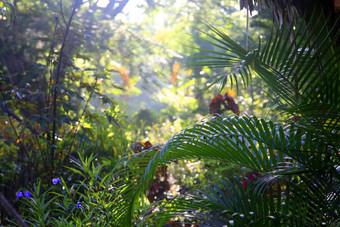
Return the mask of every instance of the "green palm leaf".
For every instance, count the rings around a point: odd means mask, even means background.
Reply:
[[[311,221],[311,214],[319,215],[314,217],[319,221],[328,207],[332,207],[339,201],[338,192],[334,186],[329,187],[331,181],[339,184],[339,178],[335,176],[337,159],[325,155],[331,149],[336,150],[340,147],[329,147],[324,139],[316,134],[302,131],[292,123],[288,128],[281,124],[255,118],[241,117],[224,117],[218,116],[207,122],[202,122],[186,129],[169,140],[159,152],[151,150],[143,153],[145,157],[153,157],[146,168],[134,199],[136,204],[147,188],[148,184],[151,180],[157,167],[162,164],[181,159],[201,158],[206,159],[215,159],[235,163],[258,171],[271,177],[265,178],[260,181],[253,193],[263,194],[263,189],[272,186],[272,182],[279,180],[286,185],[291,185],[294,203],[287,210],[287,216],[294,209],[305,213],[304,219]],[[304,179],[303,183],[297,184],[290,180],[286,180],[285,176],[293,176]],[[311,204],[318,204],[321,197],[325,198],[325,204],[314,209]],[[325,174],[326,170],[322,167],[322,163],[326,163],[332,174]],[[140,161],[138,156],[130,160],[131,163]],[[332,193],[337,195],[326,199]],[[320,166],[316,174],[315,166]],[[298,203],[299,196],[304,199]],[[240,201],[248,201],[240,197]],[[266,204],[262,204],[264,208],[268,206]],[[315,182],[319,182],[317,187]],[[319,153],[323,155],[314,155]]]
[[[293,200],[290,196],[292,187],[288,185],[282,190],[278,184],[266,187],[266,193],[258,194],[253,192],[252,188],[243,188],[238,177],[234,181],[227,179],[214,183],[210,186],[206,186],[204,190],[199,190],[191,196],[178,197],[165,204],[161,205],[158,212],[154,212],[146,216],[139,225],[148,224],[154,226],[162,226],[171,218],[176,216],[186,220],[186,223],[202,226],[283,226],[281,225],[295,226],[304,223],[314,224],[322,221],[321,217],[314,214],[310,217],[308,202],[299,200],[302,203],[293,203],[289,206],[285,206]]]
[[[215,35],[202,31],[208,38],[198,38],[209,43],[215,47],[218,51],[208,51],[200,49],[202,52],[206,52],[210,54],[205,56],[195,56],[201,59],[188,64],[204,66],[203,65],[218,67],[231,68],[231,73],[221,78],[221,90],[229,79],[236,78],[235,82],[239,83],[235,75],[240,75],[244,84],[248,84],[251,79],[252,73],[256,73],[268,84],[271,89],[277,96],[291,107],[295,107],[301,103],[330,104],[339,108],[340,76],[340,49],[334,47],[334,42],[340,33],[335,25],[329,30],[326,25],[330,20],[324,20],[322,15],[317,17],[315,14],[308,24],[301,23],[295,27],[295,25],[287,26],[287,24],[283,24],[281,29],[277,29],[270,37],[267,43],[262,47],[260,39],[258,48],[249,52],[232,40],[224,33],[215,27],[209,24],[206,25]]]
[[[244,225],[284,225],[297,226],[324,222],[328,224],[339,222],[339,190],[340,186],[339,167],[340,93],[340,49],[333,46],[334,40],[340,33],[335,26],[328,30],[322,15],[318,17],[314,14],[308,24],[301,23],[295,26],[283,24],[281,29],[275,31],[265,45],[259,44],[257,49],[249,52],[212,25],[206,24],[215,35],[201,31],[207,38],[198,38],[213,45],[217,50],[200,50],[211,54],[207,56],[199,55],[200,60],[191,64],[203,66],[224,67],[232,71],[222,78],[222,87],[230,80],[239,85],[239,77],[244,84],[250,83],[252,73],[256,73],[268,84],[272,98],[277,102],[277,107],[287,115],[287,120],[293,115],[299,114],[300,119],[295,122],[277,123],[253,117],[217,116],[206,122],[200,122],[175,135],[158,151],[151,149],[134,156],[130,160],[126,158],[121,161],[126,167],[135,166],[142,162],[148,162],[148,164],[137,168],[135,172],[129,172],[132,182],[125,179],[118,183],[123,185],[122,198],[126,203],[124,217],[128,226],[133,218],[144,217],[141,225],[148,224],[149,220],[164,224],[172,217],[179,216],[190,219],[192,223],[218,226],[235,224]],[[158,166],[177,160],[194,158],[215,159],[240,165],[260,172],[264,177],[255,182],[253,186],[244,191],[238,180],[234,181],[226,180],[200,191],[200,196],[195,195],[172,199],[164,204],[152,204],[146,208],[143,198]],[[159,215],[147,213],[154,207],[160,208]],[[286,186],[281,190],[278,184]]]

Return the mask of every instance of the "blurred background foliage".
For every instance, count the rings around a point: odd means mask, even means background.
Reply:
[[[254,77],[247,89],[227,86],[220,92],[218,85],[209,86],[220,76],[226,75],[224,70],[205,67],[187,66],[187,62],[193,60],[190,56],[202,54],[198,48],[214,50],[214,46],[196,37],[208,38],[198,30],[207,30],[203,22],[209,22],[222,29],[242,46],[255,47],[259,39],[268,39],[272,25],[272,15],[270,10],[255,8],[249,19],[249,30],[247,39],[247,12],[240,9],[239,0],[147,0],[143,1],[131,0],[110,1],[100,0],[62,0],[57,1],[47,0],[1,0],[0,5],[0,125],[0,191],[15,207],[19,206],[14,194],[22,187],[30,188],[39,178],[43,187],[50,187],[52,177],[61,176],[70,182],[75,180],[66,178],[70,173],[66,167],[72,165],[69,161],[79,162],[79,156],[86,157],[95,154],[93,162],[106,164],[102,170],[108,174],[120,158],[135,153],[134,146],[140,141],[150,141],[154,144],[164,143],[175,133],[200,120],[209,114],[209,103],[219,93],[231,92],[242,113],[267,118],[277,118],[273,112],[268,115],[271,104],[263,90],[266,85],[258,78]],[[172,184],[170,194],[183,193],[200,183],[205,184],[216,175],[241,175],[248,171],[227,163],[193,160],[179,162],[170,166],[169,171]],[[2,207],[0,224],[6,223],[7,214]]]

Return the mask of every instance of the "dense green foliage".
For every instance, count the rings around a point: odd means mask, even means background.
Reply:
[[[0,225],[65,226],[177,226],[183,224],[198,226],[335,226],[340,224],[339,214],[340,162],[339,158],[340,72],[339,26],[332,15],[325,17],[322,13],[304,14],[303,5],[292,5],[282,0],[283,7],[276,1],[256,1],[261,6],[272,6],[281,26],[271,25],[269,10],[253,16],[248,30],[237,1],[143,1],[130,12],[124,10],[131,6],[129,0],[109,1],[103,6],[101,1],[38,1],[20,0],[12,2],[0,0],[0,125],[0,198],[1,204]],[[253,12],[261,8],[240,0],[241,6]],[[138,9],[148,17],[138,16]],[[294,8],[300,13],[300,18],[293,13]]]
[[[195,64],[232,68],[232,72],[223,77],[222,86],[233,78],[236,83],[246,84],[251,78],[252,73],[257,73],[268,85],[270,93],[276,104],[273,108],[280,110],[283,122],[266,121],[255,117],[217,116],[208,121],[200,122],[176,135],[158,151],[150,151],[143,155],[152,157],[144,173],[141,184],[136,190],[136,199],[144,193],[157,165],[180,159],[189,159],[193,158],[212,159],[238,164],[253,170],[253,174],[248,175],[246,181],[235,178],[235,180],[224,179],[194,193],[190,196],[179,196],[162,205],[158,204],[151,205],[152,209],[159,206],[159,212],[148,215],[144,220],[162,226],[171,217],[182,216],[194,223],[201,223],[210,226],[237,225],[286,225],[290,226],[309,225],[339,225],[339,102],[339,50],[334,44],[339,34],[335,25],[329,29],[322,16],[311,16],[309,24],[302,23],[296,26],[283,24],[282,29],[278,29],[265,44],[259,43],[258,48],[253,51],[248,52],[224,33],[209,24],[208,26],[217,36],[208,35],[213,41],[205,40],[220,49],[220,51],[205,50],[215,56],[197,56],[205,60],[193,62]],[[137,206],[137,199],[131,203]],[[136,212],[132,209],[131,217]]]

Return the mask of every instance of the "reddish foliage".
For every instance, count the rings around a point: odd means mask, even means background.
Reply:
[[[216,97],[217,100],[222,100],[223,102],[224,98],[221,94],[220,95],[219,93]]]
[[[247,188],[249,186],[248,183],[249,180],[249,184],[252,184],[256,178],[261,178],[261,175],[257,172],[250,172],[246,173],[245,177],[241,182],[241,183],[243,187],[243,188]],[[248,178],[248,182],[247,180]]]
[[[299,115],[295,115],[292,119],[292,121],[296,121],[295,122],[299,120],[300,118],[301,120],[301,116]]]
[[[228,106],[233,112],[234,113],[238,115],[239,115],[239,109],[238,104],[236,104],[233,97],[227,92],[224,97],[224,100],[227,101]]]
[[[152,147],[153,146],[150,141],[147,141],[144,143],[145,149],[148,149]]]
[[[163,200],[166,196],[165,192],[166,193],[169,189],[170,191],[170,185],[168,179],[167,171],[167,167],[166,165],[158,168],[152,183],[150,185],[149,183],[148,193],[147,197],[150,203],[154,202],[155,201]],[[145,141],[147,142],[138,142],[135,147],[135,151],[138,153],[144,150],[146,150],[153,147],[151,146],[153,146],[150,141]],[[140,163],[140,165],[146,165],[149,163]],[[157,150],[159,149],[154,149]]]
[[[229,110],[238,115],[239,115],[239,109],[238,104],[236,104],[233,97],[227,92],[224,97],[220,94],[219,94],[214,98],[211,101],[209,105],[209,109],[210,113],[214,114],[214,115],[218,114],[222,114],[224,111]],[[224,109],[221,108],[224,107]]]
[[[221,104],[217,103],[216,99],[214,99],[216,98],[212,99],[210,104],[209,105],[210,114],[211,113],[215,114],[213,115],[217,114],[221,114]]]
[[[244,189],[245,188],[249,185],[247,185],[247,180],[245,179],[244,178],[241,182],[241,183]]]
[[[247,174],[246,172],[245,178],[239,183],[241,183],[243,188],[247,188],[249,186],[254,182],[256,178],[260,178],[264,177],[257,172],[248,172]],[[281,184],[277,181],[274,181],[273,185],[273,194],[274,198],[276,198],[281,195],[278,194],[278,187],[280,187],[282,192],[286,191],[285,190],[285,185]],[[266,194],[269,199],[270,193],[270,191],[268,185],[266,188]],[[248,183],[249,181],[249,185]]]

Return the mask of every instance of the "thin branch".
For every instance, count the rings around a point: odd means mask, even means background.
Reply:
[[[109,4],[104,8],[101,10],[108,13],[111,17],[111,19],[113,19],[122,11],[125,6],[129,1],[130,0],[124,0],[120,1],[118,6],[117,7],[113,9],[114,5],[115,5],[116,1],[113,1],[111,0]]]
[[[60,9],[63,21],[65,25],[66,27],[67,25],[63,11],[62,2],[62,0],[60,0]]]
[[[249,34],[249,7],[247,2],[246,7],[247,14],[246,21],[246,43],[245,48],[248,52],[248,48]]]
[[[21,144],[23,148],[26,153],[27,156],[28,154],[28,152],[18,133],[15,127],[11,118],[12,114],[9,113],[13,111],[10,111],[7,107],[5,103],[4,108],[8,111],[6,112],[9,120],[10,126],[11,124],[12,129],[14,132],[17,138],[17,141]],[[20,122],[24,121],[22,120],[20,121],[18,122]],[[0,104],[2,105],[1,102]]]
[[[16,218],[20,225],[24,227],[28,227],[28,226],[18,213],[8,201],[3,195],[0,191],[0,200],[2,207],[6,208],[4,210],[10,215],[11,215]]]
[[[46,60],[46,68],[49,69],[50,76],[49,81],[49,83],[47,87],[52,86],[53,79],[53,73],[52,66],[50,70],[50,66],[52,56],[53,55],[56,41],[56,33],[58,25],[58,18],[56,17],[55,19],[56,23],[54,29],[54,34],[53,38],[54,40],[52,43],[49,54]],[[53,116],[51,114],[52,110],[50,107],[50,101],[52,94],[51,95],[52,87],[49,89],[48,88],[47,96],[47,101],[46,106],[48,109],[47,113],[48,113],[49,116]],[[47,140],[50,141],[51,137],[50,132],[50,121],[47,122],[46,132],[47,136]]]
[[[56,146],[56,137],[55,139],[56,131],[56,119],[57,105],[56,105],[58,93],[58,89],[59,79],[61,71],[61,64],[63,56],[64,49],[66,45],[66,42],[68,34],[70,29],[71,23],[77,7],[78,5],[78,1],[80,0],[75,0],[74,6],[67,25],[66,30],[63,37],[63,41],[61,46],[59,55],[58,60],[57,70],[55,76],[56,74],[54,89],[53,108],[53,112],[52,116],[53,121],[52,136],[52,144],[50,156],[52,161],[52,167],[53,165],[53,161],[54,153]]]
[[[17,115],[12,111],[6,107],[6,106],[1,103],[0,104],[0,108],[8,115],[14,117],[17,121],[22,122],[23,120]]]
[[[247,17],[246,18],[246,42],[245,46],[247,52],[248,51],[249,45],[249,6],[250,5],[246,4]],[[248,94],[249,92],[251,99],[251,104],[250,111],[251,115],[253,115],[254,101],[254,89],[252,81],[249,86]]]
[[[114,9],[112,17],[113,18],[122,11],[125,6],[128,2],[130,0],[125,0],[121,1],[118,7]]]
[[[88,104],[93,94],[95,89],[97,86],[97,84],[98,78],[96,77],[95,83],[91,92],[89,95],[88,99],[87,100],[83,109],[82,113],[79,118],[80,120],[83,117],[88,106]],[[75,137],[73,137],[72,140],[70,147],[66,156],[67,157],[69,156],[71,152],[74,145],[75,139]],[[74,127],[70,130],[69,134],[71,134],[73,130],[76,127],[72,126]],[[61,162],[61,161],[59,158],[58,166],[60,166]],[[77,133],[78,130],[77,129],[74,133],[74,134]]]

